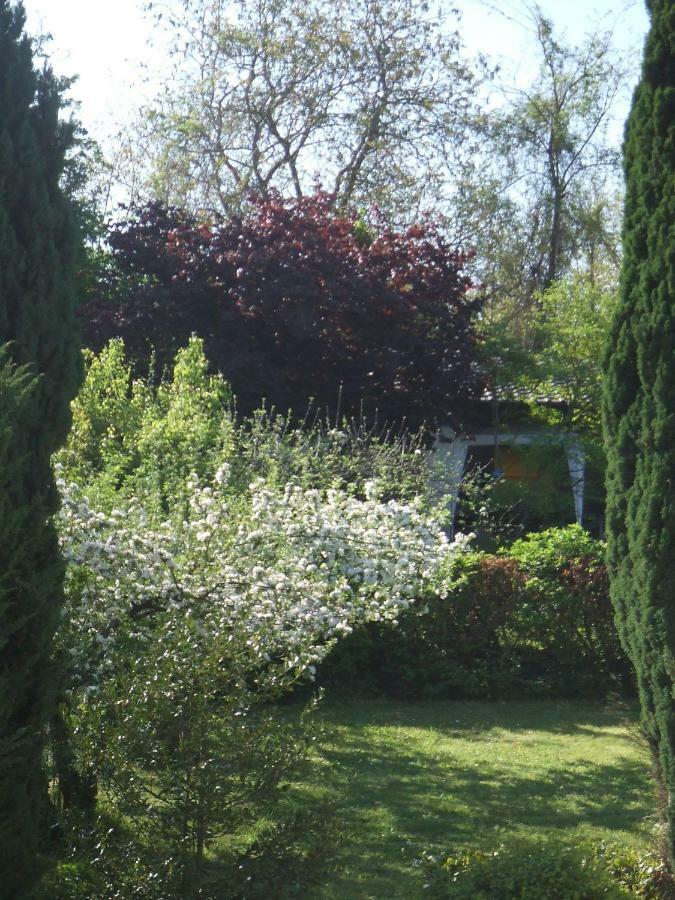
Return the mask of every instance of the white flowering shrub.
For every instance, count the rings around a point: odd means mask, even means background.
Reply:
[[[63,502],[58,522],[64,554],[68,560],[67,601],[58,640],[67,673],[65,694],[52,729],[52,757],[64,803],[79,803],[131,827],[130,852],[113,865],[103,887],[91,890],[92,897],[208,896],[209,847],[234,846],[271,810],[287,780],[314,740],[310,702],[304,710],[277,703],[300,681],[313,679],[315,668],[338,640],[366,622],[393,621],[423,593],[442,590],[441,563],[461,545],[449,545],[440,527],[442,503],[432,510],[429,466],[419,438],[377,434],[359,423],[321,423],[297,429],[288,418],[263,410],[242,423],[237,419],[226,382],[208,371],[201,342],[195,337],[177,357],[172,377],[159,383],[133,378],[121,342],[112,342],[99,356],[88,355],[86,380],[73,408],[73,430],[57,461]],[[121,841],[105,829],[97,829],[96,845],[114,858]],[[105,869],[105,854],[99,848],[97,865]]]
[[[188,514],[179,522],[168,520],[151,525],[144,510],[132,502],[108,515],[91,510],[77,489],[61,483],[63,498],[60,523],[64,555],[69,562],[71,591],[65,629],[78,677],[92,689],[110,667],[120,638],[142,642],[153,639],[157,614],[181,621],[198,619],[200,630],[214,639],[240,630],[245,633],[248,652],[256,664],[282,658],[289,669],[303,671],[322,657],[336,636],[349,632],[356,622],[394,619],[434,577],[449,549],[446,535],[415,506],[394,501],[358,500],[336,490],[321,492],[290,485],[281,493],[270,490],[261,479],[251,484],[248,497],[228,503],[221,469],[210,486],[192,478]]]
[[[68,601],[59,640],[69,661],[71,725],[81,764],[88,766],[118,812],[148,828],[170,851],[153,881],[165,890],[196,890],[203,877],[206,847],[221,834],[233,834],[273,801],[278,784],[305,754],[312,735],[305,724],[282,720],[269,705],[315,668],[337,639],[365,621],[393,620],[436,580],[442,562],[454,549],[436,523],[415,504],[380,501],[376,483],[367,483],[362,501],[336,489],[321,491],[288,484],[282,492],[256,479],[244,493],[234,491],[226,465],[209,481],[190,476],[184,514],[157,520],[132,499],[107,514],[91,509],[83,492],[61,481],[63,501],[59,521],[63,550],[68,562]]]

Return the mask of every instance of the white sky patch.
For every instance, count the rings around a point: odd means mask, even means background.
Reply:
[[[53,38],[47,51],[57,75],[78,76],[71,93],[74,99],[81,103],[80,117],[95,138],[115,130],[115,125],[125,120],[140,103],[152,95],[151,80],[160,76],[167,63],[162,54],[149,48],[150,24],[142,12],[142,0],[24,0],[28,21],[28,28],[31,33],[48,32]]]

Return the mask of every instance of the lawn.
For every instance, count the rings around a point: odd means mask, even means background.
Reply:
[[[631,735],[632,710],[619,710],[599,705],[563,702],[457,703],[440,702],[412,704],[376,701],[326,704],[322,715],[330,734],[325,759],[309,780],[295,787],[304,804],[330,798],[347,832],[330,871],[320,887],[305,892],[304,897],[349,900],[359,898],[411,898],[423,895],[422,883],[412,863],[421,851],[439,852],[457,845],[496,843],[503,833],[558,834],[567,838],[605,839],[617,843],[648,843],[652,797],[645,752]]]

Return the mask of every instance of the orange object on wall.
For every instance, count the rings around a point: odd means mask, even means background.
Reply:
[[[518,448],[505,446],[498,448],[495,459],[496,466],[501,470],[503,479],[517,481],[531,483],[536,482],[540,476],[540,468]]]

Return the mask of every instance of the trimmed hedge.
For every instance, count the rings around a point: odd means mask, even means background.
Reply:
[[[498,554],[468,553],[450,560],[446,579],[449,586],[447,597],[437,595],[424,597],[394,625],[375,624],[360,628],[336,647],[319,668],[318,678],[323,687],[354,693],[369,693],[401,699],[497,699],[516,696],[569,697],[604,696],[610,692],[624,693],[632,690],[632,670],[617,638],[608,591],[607,575],[603,560],[604,546],[577,525],[529,535]]]

